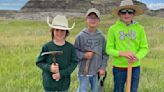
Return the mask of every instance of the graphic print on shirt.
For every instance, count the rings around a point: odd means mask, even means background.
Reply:
[[[86,46],[91,49],[94,49],[95,47],[100,45],[100,40],[98,39],[87,39],[85,46]]]
[[[126,33],[123,32],[125,31],[120,31],[119,34],[120,34],[120,38],[121,40],[125,40],[125,37],[127,37],[133,40],[136,39],[136,32],[132,30],[130,31],[128,31],[130,32],[126,34]]]

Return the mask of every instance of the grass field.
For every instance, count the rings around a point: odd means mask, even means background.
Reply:
[[[35,64],[36,57],[40,50],[43,44],[51,39],[50,35],[49,28],[45,22],[36,21],[18,20],[0,20],[0,92],[43,92],[42,84],[41,71]],[[151,17],[144,15],[145,16],[140,16],[135,19],[140,22],[145,28],[149,44],[150,51],[148,55],[142,60],[141,71],[141,76],[140,81],[139,92],[164,92],[164,18],[155,17]],[[70,17],[69,20],[72,20],[70,24],[76,21],[76,28],[71,31],[71,35],[66,39],[74,44],[75,35],[85,26],[83,18],[78,18]],[[112,92],[113,88],[113,78],[111,70],[112,70],[111,63],[111,58],[108,64],[108,74],[107,78],[105,82],[105,92]],[[109,16],[103,16],[99,28],[104,32],[102,33],[107,34],[107,28],[115,22],[116,18]],[[72,75],[72,81],[70,89],[70,92],[75,92],[78,86],[77,75],[77,71],[75,70]]]

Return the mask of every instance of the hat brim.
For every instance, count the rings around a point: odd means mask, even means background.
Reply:
[[[66,30],[70,30],[74,28],[75,27],[75,23],[74,22],[71,28],[69,28],[62,26],[58,25],[54,25],[50,24],[49,19],[49,17],[47,17],[47,23],[49,26],[50,27],[56,29]]]
[[[125,6],[121,6],[116,8],[112,10],[112,15],[117,16],[118,16],[118,14],[119,10],[124,9],[134,9],[135,11],[135,16],[136,16],[140,15],[144,13],[144,10],[139,7],[140,6],[134,5],[129,5]]]

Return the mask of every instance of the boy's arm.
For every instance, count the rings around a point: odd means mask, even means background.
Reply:
[[[46,59],[46,55],[41,56],[42,53],[45,52],[46,52],[46,50],[45,46],[44,46],[41,51],[37,59],[36,64],[37,66],[43,70],[50,72],[51,72],[50,67],[51,65],[46,63],[45,61]]]
[[[136,57],[140,60],[145,57],[148,52],[148,44],[146,36],[144,29],[143,29],[141,33],[140,40],[139,49],[137,53],[136,52]]]
[[[71,59],[70,63],[67,68],[63,69],[64,70],[59,70],[61,78],[67,76],[71,74],[76,67],[78,63],[77,58],[77,57],[74,47],[73,46],[71,52],[72,50],[71,54]]]
[[[103,49],[102,54],[102,62],[100,68],[105,70],[106,66],[107,66],[107,62],[109,57],[105,51],[106,45],[106,41],[104,37],[103,42],[102,51]]]
[[[112,29],[110,28],[108,31],[107,41],[106,48],[106,52],[108,55],[115,56],[119,56],[119,51],[115,49],[114,50],[115,43],[115,39],[114,34]]]
[[[83,43],[80,37],[81,36],[77,36],[76,40],[75,41],[74,45],[76,52],[78,60],[79,61],[81,61],[84,57],[84,51],[80,50],[82,49],[82,45],[81,44]]]

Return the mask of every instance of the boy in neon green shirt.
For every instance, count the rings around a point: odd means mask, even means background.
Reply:
[[[124,87],[126,80],[128,63],[131,63],[133,68],[132,69],[132,77],[131,88],[131,92],[137,92],[139,82],[140,68],[140,60],[147,54],[148,50],[148,46],[147,39],[145,34],[144,29],[139,23],[134,21],[133,18],[138,15],[143,14],[144,11],[137,6],[132,4],[134,3],[130,0],[123,0],[120,6],[113,10],[113,15],[115,15],[119,17],[119,20],[113,25],[109,28],[108,33],[106,49],[106,51],[109,55],[113,56],[113,66],[114,84],[114,91],[112,92],[124,92]]]

